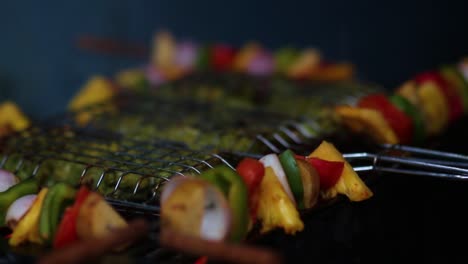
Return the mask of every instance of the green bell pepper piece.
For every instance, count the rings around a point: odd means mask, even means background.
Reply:
[[[406,114],[412,119],[413,123],[413,142],[416,144],[421,144],[426,137],[426,133],[425,124],[421,112],[409,101],[405,98],[399,95],[391,95],[390,100],[398,109],[402,111]]]
[[[46,195],[44,199],[42,208],[39,220],[39,233],[41,237],[46,241],[51,241],[54,237],[56,230],[58,226],[61,215],[64,209],[67,204],[71,204],[76,194],[76,190],[64,183],[58,183],[50,188]]]
[[[305,209],[304,200],[304,191],[303,187],[301,174],[293,152],[288,149],[279,155],[279,159],[282,166],[285,172],[292,192],[297,203],[299,209]]]
[[[199,176],[203,179],[218,187],[223,194],[227,197],[228,202],[233,214],[234,219],[234,223],[230,238],[234,242],[241,242],[245,237],[248,230],[248,190],[242,178],[234,171],[225,165],[221,165],[204,172]]]

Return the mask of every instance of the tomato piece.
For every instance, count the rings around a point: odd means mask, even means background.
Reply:
[[[70,244],[78,240],[78,236],[76,230],[76,221],[80,208],[82,204],[86,198],[91,192],[86,186],[81,186],[75,198],[75,202],[71,207],[67,207],[57,230],[53,243],[53,248],[61,248]]]
[[[226,45],[218,44],[219,45],[214,45],[211,50],[211,64],[213,68],[217,71],[226,71],[230,69],[234,60],[235,54],[235,50],[231,47]]]
[[[257,191],[261,183],[265,173],[265,169],[263,165],[260,161],[250,158],[244,158],[238,165],[236,168],[237,173],[242,177],[246,185],[248,190],[249,200],[249,213],[253,221],[256,219],[256,215],[258,206],[258,196]]]
[[[329,161],[313,157],[310,157],[306,159],[316,170],[319,175],[320,179],[320,189],[326,190],[332,187],[337,183],[341,176],[344,168],[344,162],[336,161]]]
[[[392,103],[384,94],[373,94],[362,97],[358,103],[358,107],[372,109],[379,111],[383,115],[385,119],[398,137],[400,142],[404,144],[410,143],[413,137],[413,126],[412,119],[394,105]]]

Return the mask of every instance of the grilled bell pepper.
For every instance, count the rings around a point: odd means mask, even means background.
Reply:
[[[426,136],[425,126],[423,117],[419,109],[414,106],[410,101],[403,97],[399,95],[394,95],[389,98],[393,104],[402,111],[406,113],[412,119],[413,123],[413,135],[412,139],[413,143],[418,144],[422,143]]]
[[[294,196],[295,200],[299,209],[304,209],[304,191],[300,171],[296,161],[294,153],[290,150],[287,150],[279,155],[279,159],[287,177],[289,185]]]
[[[323,190],[327,190],[331,188],[336,185],[342,174],[344,169],[344,162],[338,161],[329,161],[313,157],[311,157],[306,159],[317,171],[319,175],[320,179],[320,188]]]
[[[403,112],[393,105],[389,99],[383,94],[373,94],[362,97],[359,101],[358,104],[359,107],[364,108],[373,109],[381,112],[384,117],[397,136],[400,142],[404,144],[411,142],[413,127],[411,119]]]
[[[53,238],[58,226],[64,206],[72,201],[75,196],[76,191],[71,187],[64,183],[58,183],[50,188],[44,200],[41,212],[39,223],[39,233],[41,237],[45,241],[49,241]]]
[[[38,244],[44,243],[39,234],[39,219],[44,199],[48,191],[48,188],[43,188],[39,193],[36,198],[28,212],[22,218],[13,232],[9,241],[9,245],[13,246],[17,246],[25,242],[32,242]]]
[[[63,217],[58,227],[53,243],[53,248],[60,248],[68,245],[78,240],[78,237],[76,229],[76,222],[80,208],[84,201],[91,192],[86,186],[81,186],[76,195],[74,204],[66,209]]]
[[[263,233],[267,232],[276,228],[282,228],[288,234],[295,234],[295,233],[303,230],[304,224],[300,218],[299,214],[295,207],[295,206],[285,191],[271,167],[265,167],[265,175],[260,186],[259,193],[260,198],[259,199],[258,216],[262,223],[262,228],[260,232]]]
[[[356,173],[351,166],[343,157],[341,153],[330,143],[324,141],[307,157],[312,158],[319,158],[324,160],[333,161],[344,162],[344,168],[342,173],[338,181],[335,185],[324,192],[324,199],[333,198],[337,196],[337,194],[343,194],[347,196],[351,201],[362,201],[367,199],[371,197],[373,193]]]
[[[247,43],[242,49],[238,51],[233,61],[233,68],[235,71],[244,72],[246,71],[248,66],[250,62],[261,49],[260,45],[256,43]]]
[[[16,200],[20,197],[30,194],[35,194],[38,190],[38,182],[34,179],[28,179],[17,184],[11,187],[7,190],[1,193],[0,194],[0,221],[2,221],[2,226],[6,225],[5,220],[6,213],[10,205]]]
[[[248,191],[246,185],[243,180],[235,171],[224,165],[205,171],[199,176],[211,183],[221,190],[227,199],[233,214],[234,223],[233,226],[233,231],[231,234],[230,239],[235,242],[241,241],[246,235],[248,228]]]

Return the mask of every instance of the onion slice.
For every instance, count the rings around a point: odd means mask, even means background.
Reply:
[[[275,154],[268,154],[260,159],[260,161],[265,167],[270,167],[273,169],[274,173],[283,187],[286,193],[293,203],[296,206],[296,202],[293,195],[287,179],[283,168],[277,155]]]
[[[7,226],[14,230],[17,224],[30,208],[37,196],[38,195],[32,194],[30,195],[26,195],[19,198],[12,203],[9,207],[7,211],[5,221],[7,224]]]
[[[17,177],[12,173],[8,171],[0,169],[0,192],[3,192],[7,190],[12,186],[18,183],[19,181]]]
[[[163,228],[169,228],[178,232],[188,235],[196,236],[206,240],[219,241],[226,239],[232,227],[232,213],[225,197],[216,187],[203,180],[190,177],[175,176],[164,187],[161,197],[161,221]]]

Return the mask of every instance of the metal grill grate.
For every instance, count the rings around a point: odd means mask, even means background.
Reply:
[[[247,152],[263,153],[268,151],[278,152],[287,148],[298,150],[308,144],[316,143],[318,139],[336,130],[337,125],[331,113],[325,112],[306,118],[295,118],[286,114],[250,108],[227,106],[220,103],[204,103],[191,100],[179,100],[143,95],[135,95],[121,94],[107,102],[84,109],[77,113],[68,113],[48,121],[54,125],[66,125],[74,128],[110,131],[119,135],[143,141],[151,140],[155,137],[184,143],[193,150],[214,149],[218,151]]]
[[[218,164],[226,164],[230,166],[229,162],[220,155],[205,151],[192,151],[183,144],[164,140],[141,141],[125,138],[109,132],[104,133],[62,128],[41,128],[35,127],[1,141],[1,155],[0,167],[13,172],[21,178],[36,177],[45,185],[52,184],[57,181],[63,181],[74,185],[85,182],[90,183],[111,201],[123,208],[127,206],[138,208],[137,204],[130,204],[121,202],[138,202],[142,204],[154,204],[158,197],[160,187],[173,175],[190,173],[195,174]],[[143,206],[141,209],[156,209]]]

